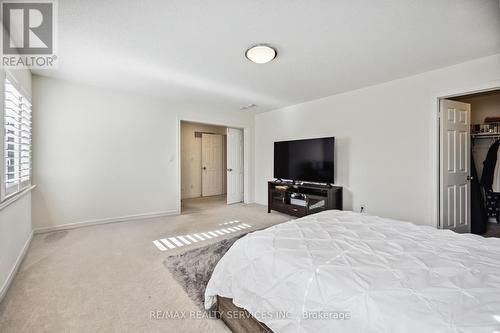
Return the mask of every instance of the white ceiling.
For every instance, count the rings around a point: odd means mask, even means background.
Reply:
[[[145,0],[59,0],[59,69],[52,71],[34,71],[39,75],[161,96],[170,100],[171,105],[203,111],[251,112],[238,110],[241,106],[253,103],[258,105],[252,112],[260,112],[359,88],[466,61],[500,52],[500,12],[498,0],[249,0],[202,0]],[[279,56],[271,63],[260,65],[249,62],[243,55],[248,46],[262,42],[275,46]]]

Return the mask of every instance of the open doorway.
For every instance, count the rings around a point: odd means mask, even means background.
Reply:
[[[180,126],[181,142],[180,146],[181,158],[181,213],[187,213],[194,212],[243,201],[244,168],[243,163],[243,130],[221,126],[185,121],[181,121]]]
[[[498,157],[500,142],[500,90],[483,92],[446,98],[440,101],[440,120],[439,171],[440,185],[440,228],[451,229],[460,232],[470,232],[487,236],[500,237],[500,157]]]

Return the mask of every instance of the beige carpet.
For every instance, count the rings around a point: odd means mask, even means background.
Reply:
[[[184,215],[96,226],[39,235],[35,236],[25,259],[6,296],[0,305],[0,332],[175,332],[229,332],[222,321],[213,319],[151,319],[151,311],[194,311],[198,310],[162,263],[166,256],[211,243],[206,241],[163,252],[159,251],[151,242],[156,239],[221,228],[218,224],[236,219],[256,229],[287,221],[290,217],[277,213],[267,214],[266,207],[258,205],[224,205],[224,197],[189,200],[183,203]],[[226,236],[234,237],[235,233]],[[219,241],[221,237],[211,241]]]

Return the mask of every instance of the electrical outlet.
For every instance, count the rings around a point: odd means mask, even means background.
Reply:
[[[361,204],[360,207],[360,213],[366,213],[366,204]]]

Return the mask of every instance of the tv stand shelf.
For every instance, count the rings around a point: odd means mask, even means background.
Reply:
[[[290,215],[300,217],[316,213],[325,210],[336,209],[343,210],[342,187],[329,185],[311,184],[295,184],[291,182],[277,181],[268,181],[268,214],[273,210],[278,211]]]

